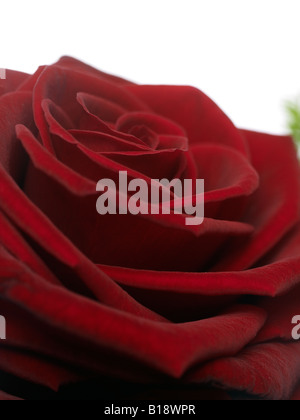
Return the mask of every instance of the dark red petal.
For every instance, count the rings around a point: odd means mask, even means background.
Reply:
[[[35,73],[30,76],[18,87],[18,91],[28,91],[32,92],[35,86],[35,85],[41,74],[44,70],[47,67],[45,66],[40,66],[36,71]]]
[[[231,148],[220,145],[203,144],[191,148],[191,154],[194,161],[197,172],[195,178],[205,180],[205,193],[204,200],[206,217],[223,220],[240,221],[244,213],[248,198],[258,187],[259,183],[259,178],[257,173],[246,158],[240,153]],[[207,266],[205,271],[210,271],[211,267]]]
[[[145,146],[141,145],[104,133],[92,131],[76,130],[69,130],[69,132],[77,141],[91,150],[96,153],[114,153],[123,154],[129,152],[136,152],[145,153],[151,151]]]
[[[170,149],[177,149],[185,151],[188,151],[189,148],[188,141],[187,137],[168,135],[161,135],[159,136],[158,137],[159,143],[158,148],[159,150]]]
[[[142,268],[152,268],[153,263],[159,268],[170,268],[176,265],[175,269],[194,270],[198,269],[198,265],[207,261],[207,255],[215,251],[222,241],[231,235],[251,234],[251,226],[237,223],[209,219],[205,219],[203,224],[199,226],[186,227],[184,215],[156,215],[124,216],[120,215],[103,217],[99,216],[95,210],[96,197],[95,186],[77,175],[79,181],[76,185],[75,175],[44,149],[24,127],[18,127],[18,134],[32,161],[28,166],[25,188],[27,196],[54,222],[56,226],[95,262],[110,264],[115,263],[115,259],[121,259],[117,265],[134,264],[138,263]],[[146,241],[139,235],[142,230],[145,235]],[[78,225],[78,218],[86,222]],[[122,241],[121,237],[127,237],[127,242]],[[76,213],[69,211],[76,207]],[[162,251],[169,248],[168,254]],[[91,238],[90,231],[95,232]],[[57,197],[64,197],[58,201]],[[114,238],[120,238],[118,242]]]
[[[34,166],[50,174],[53,174],[53,168],[55,168],[55,174],[60,181],[69,191],[84,195],[89,195],[94,193],[95,187],[93,183],[72,170],[63,164],[48,152],[43,147],[26,127],[21,125],[17,125],[16,128],[17,135],[26,151],[29,154]]]
[[[57,135],[48,139],[56,155],[63,163],[71,168],[71,173],[78,178],[75,188],[79,191],[81,186],[90,193],[95,191],[95,183],[91,189],[91,180],[97,182],[103,178],[110,178],[114,180],[122,170],[127,171],[129,178],[140,178],[145,179],[150,183],[150,179],[146,172],[152,172],[153,178],[160,178],[160,171],[163,176],[167,176],[171,179],[180,177],[185,169],[186,160],[184,152],[178,151],[174,151],[174,156],[168,151],[160,152],[155,150],[148,156],[143,153],[128,155],[102,153],[97,154],[77,141],[70,132],[64,129],[58,122],[51,118],[51,123],[50,130]],[[32,153],[35,161],[35,166],[47,172],[51,172],[51,165],[55,165],[59,168],[62,166],[56,158],[51,159],[49,155],[44,153],[38,146],[36,141],[30,135],[26,135],[26,129],[19,126],[18,129],[19,136],[23,143],[28,153],[29,153],[27,144],[34,148],[38,148],[39,153],[43,154],[44,159],[41,162],[37,157],[36,152]],[[50,115],[46,114],[48,121],[50,121]],[[167,164],[169,164],[169,172],[166,171]],[[157,165],[153,165],[156,161]]]
[[[197,158],[198,175],[195,171],[195,177],[205,177],[206,183],[206,203],[232,197],[249,195],[256,187],[258,182],[256,173],[243,156],[231,149],[220,146],[203,145],[194,148],[194,159]],[[52,103],[44,101],[45,114],[51,132],[65,140],[67,143],[76,144],[74,136],[84,145],[96,151],[100,151],[102,142],[106,154],[108,150],[130,148],[132,143],[132,138],[118,138],[119,134],[115,132],[102,134],[94,132],[79,130],[66,131],[55,119],[50,111],[58,113],[57,107]],[[127,170],[131,173],[133,168],[139,172],[135,177],[142,177],[143,173],[154,178],[160,178],[169,176],[169,178],[180,177],[180,174],[174,172],[168,175],[166,169],[170,165],[166,165],[167,159],[173,166],[180,167],[180,163],[175,158],[175,154],[165,153],[160,155],[156,152],[148,156],[115,151],[108,157],[120,163],[122,167],[115,166],[114,171]],[[100,179],[100,169],[91,162],[83,157],[79,150],[55,138],[51,138],[55,145],[56,155],[76,171],[95,180]],[[84,153],[101,166],[107,166],[107,159],[103,156],[95,156],[79,146]],[[219,176],[218,166],[223,166],[223,177]],[[159,158],[164,160],[163,164],[158,163]],[[231,205],[238,209],[236,201]],[[235,212],[233,210],[231,215],[233,221]],[[220,191],[208,191],[211,189],[220,189]],[[143,146],[135,145],[132,149]],[[221,212],[218,218],[222,218]],[[111,161],[111,169],[113,168]]]
[[[0,228],[1,234],[0,243],[11,253],[19,260],[25,263],[28,267],[41,276],[49,281],[54,284],[59,284],[59,282],[38,256],[34,252],[26,242],[19,232],[15,228],[0,210]]]
[[[76,139],[78,135],[82,143],[96,152],[101,152],[101,142],[103,148],[107,142],[106,148],[118,147],[121,151],[125,147],[135,150],[140,150],[149,151],[149,147],[144,144],[144,142],[133,136],[123,135],[110,128],[103,122],[99,120],[99,127],[93,127],[88,127],[88,129],[74,129],[74,125],[64,111],[50,100],[43,100],[42,107],[44,111],[46,120],[49,126],[49,132],[54,135],[59,137],[72,144],[77,144]],[[53,136],[51,136],[49,141],[54,142]],[[82,102],[84,109],[86,104]],[[78,97],[79,101],[83,98]],[[87,140],[83,139],[87,136]],[[55,144],[51,145],[55,148]],[[59,150],[55,150],[56,154]],[[91,139],[92,136],[94,140]]]
[[[33,94],[34,110],[35,121],[38,128],[39,128],[40,134],[47,149],[54,152],[49,138],[48,125],[45,119],[44,111],[42,105],[44,99],[50,99],[64,110],[74,122],[82,116],[82,109],[76,99],[77,92],[82,92],[89,93],[109,100],[129,110],[146,110],[146,106],[123,88],[100,78],[87,73],[82,73],[62,67],[55,66],[51,66],[46,68],[41,74],[35,86]]]
[[[178,273],[154,272],[150,272],[100,265],[99,267],[124,288],[133,297],[147,307],[169,319],[174,322],[184,322],[201,319],[213,316],[238,301],[239,297],[238,293],[219,295],[217,289],[214,294],[206,294],[200,286],[198,289],[196,280],[192,288],[189,273],[182,273],[181,277]],[[166,281],[167,275],[170,282]],[[188,284],[185,285],[186,278]],[[162,281],[160,286],[160,277]]]
[[[205,202],[211,202],[220,201],[239,196],[248,196],[256,190],[259,184],[259,180],[257,172],[241,154],[230,148],[219,145],[202,144],[204,145],[192,147],[191,151],[198,171],[197,176],[198,179],[204,179],[205,183]]]
[[[300,228],[298,225],[280,244],[269,256],[265,269],[268,277],[272,267],[277,267],[278,278],[282,278],[281,282],[288,292],[290,287],[289,293],[285,293],[283,296],[279,296],[274,299],[264,299],[259,305],[265,309],[269,313],[269,318],[264,328],[260,333],[256,340],[258,342],[270,341],[276,338],[289,341],[291,340],[291,329],[292,331],[291,321],[294,316],[299,313],[300,291],[299,281],[300,253]]]
[[[22,400],[18,398],[8,394],[0,391],[0,401],[20,401]]]
[[[90,112],[98,117],[102,120],[111,123],[115,124],[118,119],[122,115],[127,112],[125,108],[107,99],[93,95],[79,92],[78,94],[82,99],[85,103]]]
[[[37,354],[14,348],[10,348],[0,347],[0,369],[5,372],[15,375],[19,378],[27,380],[34,383],[48,387],[57,392],[60,386],[78,380],[79,376],[72,373],[72,371],[67,368],[55,363],[53,360],[41,357]]]
[[[100,133],[95,131],[73,130],[69,130],[69,132],[77,141],[85,146],[89,149],[96,153],[114,153],[123,154],[129,152],[138,152],[143,153],[150,152],[149,148],[145,146],[135,143],[104,133]]]
[[[187,163],[186,154],[180,150],[166,150],[162,151],[158,151],[151,153],[140,152],[136,153],[130,153],[130,152],[122,154],[118,153],[107,153],[105,157],[117,164],[117,172],[124,170],[129,173],[134,171],[142,175],[136,178],[142,178],[146,176],[150,179],[159,179],[157,180],[166,179],[170,180],[177,179],[182,179],[183,173],[185,172]],[[105,155],[99,155],[95,158],[100,164]],[[88,150],[88,155],[93,158]]]
[[[130,359],[138,362],[145,366],[174,377],[180,377],[194,364],[203,363],[215,358],[233,355],[242,350],[257,334],[264,324],[266,318],[265,313],[255,307],[245,306],[234,308],[229,312],[217,317],[191,323],[175,324],[151,321],[116,310],[74,294],[64,289],[52,285],[33,275],[26,276],[24,271],[21,276],[15,276],[13,280],[3,278],[0,284],[0,292],[2,297],[28,311],[40,320],[63,334],[71,335],[77,338],[78,345],[85,342],[87,352],[95,346],[100,350],[110,350],[112,359],[105,360],[107,369],[112,369],[117,361],[126,369],[126,359]],[[93,364],[97,361],[100,368],[104,362],[97,352],[95,361],[88,358],[87,362]],[[70,352],[61,356],[66,357],[71,361],[77,355]],[[42,350],[46,354],[52,350],[48,346]],[[29,341],[26,346],[34,346],[35,342]],[[54,346],[60,345],[54,341]]]
[[[2,199],[0,205],[1,209],[13,220],[15,224],[33,238],[45,249],[51,254],[71,268],[86,282],[100,300],[109,304],[118,306],[124,310],[132,311],[141,315],[153,317],[157,320],[157,316],[141,306],[131,298],[127,294],[105,275],[100,273],[87,258],[82,255],[67,238],[63,236],[39,209],[30,202],[26,196],[18,187],[0,166],[0,186]],[[46,155],[41,154],[41,159]]]
[[[234,242],[227,246],[227,251],[222,256],[222,260],[214,267],[214,271],[236,271],[248,268],[257,262],[281,240],[296,224],[299,220],[300,208],[300,178],[299,163],[295,146],[291,138],[248,132],[244,132],[250,148],[253,164],[260,177],[260,187],[249,200],[247,207],[247,212],[243,219],[246,222],[252,224],[256,229],[251,241],[244,242]]]
[[[200,383],[213,383],[233,390],[246,392],[249,394],[275,400],[282,400],[290,398],[300,378],[300,344],[290,344],[271,343],[256,346],[248,349],[236,357],[220,359],[207,364],[190,375],[189,381]]]
[[[85,73],[89,73],[93,75],[116,84],[121,85],[130,84],[132,83],[126,80],[101,71],[94,68],[94,67],[87,65],[87,64],[72,57],[64,56],[55,64],[58,66],[60,66]]]
[[[105,137],[108,142],[114,140],[117,142],[123,142],[126,144],[131,144],[143,150],[150,150],[143,141],[132,135],[124,134],[112,129],[103,121],[96,116],[88,109],[84,94],[78,94],[77,97],[78,102],[82,108],[82,115],[80,119],[80,124],[75,124],[71,120],[64,110],[52,101],[48,99],[43,100],[42,105],[46,120],[49,126],[49,132],[52,134],[62,138],[71,143],[76,143],[70,130],[75,128],[79,125],[80,129],[71,130],[78,133],[80,132],[85,133],[100,133],[97,135]],[[53,136],[49,137],[49,141],[53,143]],[[85,128],[85,123],[87,124]]]
[[[277,339],[284,341],[292,341],[292,330],[294,327],[292,320],[296,315],[300,315],[300,286],[294,289],[288,294],[282,297],[278,297],[275,299],[267,299],[258,305],[266,310],[269,315],[267,323],[254,342],[260,343]]]
[[[31,94],[26,92],[14,92],[6,95],[0,98],[0,131],[1,135],[0,140],[0,161],[5,171],[13,177],[17,182],[21,182],[23,179],[26,163],[26,157],[19,142],[16,138],[15,131],[15,125],[19,123],[24,124],[33,129],[32,101]]]
[[[190,297],[193,301],[192,308],[197,296],[201,297],[214,297],[248,295],[254,295],[274,297],[284,294],[299,286],[300,258],[300,252],[299,248],[300,240],[299,230],[294,234],[298,241],[298,247],[293,237],[285,243],[284,247],[287,251],[281,258],[279,254],[276,259],[265,266],[246,271],[238,272],[182,273],[134,270],[117,267],[100,267],[112,278],[125,287],[130,289],[133,296],[144,293],[149,296],[148,306],[159,304],[163,305],[164,298],[168,297],[169,304],[173,306],[178,311]],[[277,316],[283,318],[276,327],[272,315],[264,333],[266,339],[277,332],[281,335],[285,333],[290,312],[296,309],[297,301],[297,292],[294,299],[283,309],[285,298],[281,298],[266,306],[266,310],[274,308],[274,316],[280,308],[282,314]],[[212,299],[212,305],[216,302]],[[185,299],[180,299],[184,295]]]
[[[177,270],[197,270],[200,264],[206,263],[207,259],[227,237],[234,235],[249,235],[252,231],[250,226],[233,222],[205,219],[202,225],[189,227],[185,223],[185,217],[181,215],[124,215],[113,215],[101,216],[94,210],[98,195],[83,196],[80,190],[76,196],[64,188],[55,173],[48,175],[43,171],[37,170],[30,165],[27,176],[25,191],[28,196],[52,221],[58,228],[62,232],[94,262],[107,264],[145,268]],[[84,220],[84,223],[78,224],[78,220]],[[58,201],[57,197],[64,197]],[[69,211],[76,208],[76,212]],[[92,230],[94,235],[89,235]],[[47,190],[47,194],[42,193]],[[164,252],[168,248],[168,253]]]
[[[295,401],[300,401],[300,385],[299,385],[296,390],[294,394],[293,395],[292,400]]]
[[[124,114],[120,117],[116,124],[116,128],[118,131],[122,131],[126,133],[130,133],[133,128],[137,126],[145,126],[153,131],[158,134],[167,135],[172,135],[176,136],[185,137],[186,135],[185,131],[179,126],[172,121],[162,117],[153,113],[137,112],[133,112]]]
[[[130,85],[125,88],[145,103],[154,111],[158,114],[166,117],[180,125],[186,130],[190,144],[209,143],[216,143],[232,147],[246,156],[248,152],[246,144],[243,138],[233,124],[219,108],[203,93],[195,88],[184,86],[146,86]]]
[[[0,96],[1,96],[7,93],[16,91],[20,85],[30,77],[28,74],[20,72],[10,70],[6,70],[6,78],[4,79],[0,79]]]
[[[140,139],[133,135],[131,135],[117,131],[113,128],[104,122],[97,114],[93,113],[92,106],[90,110],[90,102],[87,100],[85,95],[81,93],[77,94],[77,100],[82,108],[82,114],[78,124],[77,123],[77,128],[81,130],[96,131],[116,137],[142,146],[146,146],[146,144]],[[48,121],[49,125],[52,130],[54,124]]]

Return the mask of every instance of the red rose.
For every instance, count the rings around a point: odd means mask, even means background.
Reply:
[[[0,314],[7,319],[7,339],[0,342],[0,386],[3,392],[30,399],[42,394],[53,398],[69,394],[84,398],[89,396],[138,398],[147,397],[214,399],[243,396],[272,399],[295,398],[300,380],[300,343],[293,340],[291,319],[300,312],[300,177],[296,150],[290,138],[238,130],[214,103],[200,91],[190,87],[166,86],[140,86],[103,73],[71,58],[62,58],[57,64],[40,68],[33,76],[7,71],[7,80],[0,80],[0,281]],[[154,178],[205,178],[205,223],[193,229],[182,224],[182,216],[109,215],[100,217],[96,210],[96,182],[103,178],[114,179],[124,167],[131,177]]]

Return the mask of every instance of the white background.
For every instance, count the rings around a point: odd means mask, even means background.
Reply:
[[[186,84],[197,86],[214,99],[239,127],[276,133],[285,132],[285,122],[284,101],[300,95],[300,0],[99,0],[74,0],[28,1],[3,0],[1,4],[0,45],[0,67],[32,72],[41,64],[50,64],[63,55],[73,55],[105,71],[111,72],[141,83]]]

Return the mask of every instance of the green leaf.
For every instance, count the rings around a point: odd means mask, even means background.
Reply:
[[[298,99],[294,101],[288,101],[286,104],[286,110],[288,118],[288,127],[294,139],[298,146],[300,146],[300,100]]]

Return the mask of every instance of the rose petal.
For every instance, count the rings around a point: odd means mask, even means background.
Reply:
[[[190,144],[209,143],[214,144],[216,143],[232,147],[247,156],[247,147],[243,138],[233,124],[219,108],[204,94],[200,91],[194,88],[185,86],[146,86],[130,85],[125,88],[145,103],[154,111],[159,115],[167,117],[183,127],[187,132]]]
[[[57,392],[60,386],[69,383],[74,382],[79,379],[79,375],[76,375],[66,368],[60,365],[56,364],[53,360],[41,357],[33,353],[18,350],[14,348],[6,348],[0,347],[0,369],[5,372],[37,384],[45,386]]]
[[[8,394],[0,391],[0,400],[3,401],[20,401],[22,400],[18,398]]]
[[[149,149],[143,141],[132,135],[125,134],[118,132],[110,127],[102,120],[95,115],[93,115],[87,106],[84,95],[79,93],[77,96],[77,100],[82,108],[82,115],[80,119],[80,123],[76,125],[78,131],[80,130],[85,131],[96,132],[116,138],[119,140],[123,140],[127,143],[131,143],[134,145],[138,145],[144,148]],[[49,131],[53,134],[59,136],[74,144],[74,140],[67,130],[74,125],[59,122],[57,115],[63,112],[65,117],[65,112],[51,100],[44,100],[42,103],[42,107],[44,111],[46,120],[49,126]]]
[[[147,271],[128,269],[117,267],[101,265],[101,269],[117,282],[130,291],[131,296],[139,297],[140,301],[161,314],[165,314],[166,310],[171,311],[171,316],[187,312],[187,314],[208,311],[211,304],[212,311],[225,301],[225,297],[232,298],[242,295],[251,295],[275,297],[291,292],[288,296],[260,303],[270,312],[270,319],[263,331],[263,340],[273,337],[289,335],[291,330],[287,323],[291,321],[290,312],[296,311],[298,291],[300,280],[299,274],[300,270],[300,237],[298,228],[289,239],[285,241],[283,247],[286,251],[281,258],[279,253],[276,258],[266,266],[240,272],[224,272],[196,273]],[[168,308],[163,304],[168,298]],[[297,247],[294,239],[297,238]],[[202,305],[200,308],[199,301]]]
[[[259,334],[255,341],[256,343],[260,343],[277,339],[284,341],[292,341],[292,328],[293,330],[292,320],[295,315],[299,313],[300,291],[300,287],[298,286],[289,293],[283,296],[278,297],[275,299],[265,299],[258,304],[268,313],[268,320],[266,324]]]
[[[220,145],[202,144],[204,145],[195,146],[191,148],[191,153],[195,163],[197,171],[196,178],[205,180],[205,195],[204,199],[205,207],[205,215],[210,218],[240,221],[245,211],[245,207],[247,203],[247,198],[258,188],[259,182],[258,174],[245,157],[240,153],[230,148]]]
[[[11,253],[16,256],[19,260],[23,262],[30,268],[38,274],[49,281],[54,284],[59,284],[59,281],[55,277],[52,272],[48,269],[39,257],[33,251],[15,228],[0,210],[0,224],[1,236],[0,241],[5,248]]]
[[[158,138],[159,142],[158,147],[159,150],[172,149],[177,149],[185,151],[189,150],[187,137],[180,136],[166,135],[160,135]]]
[[[201,261],[207,261],[207,255],[214,252],[229,235],[251,234],[251,227],[237,223],[206,219],[201,226],[195,226],[190,229],[185,224],[185,217],[181,215],[156,215],[124,216],[120,215],[104,217],[100,217],[95,210],[96,197],[83,184],[84,179],[70,191],[63,177],[65,170],[58,161],[43,149],[24,128],[18,127],[18,134],[35,165],[29,164],[24,188],[29,198],[50,217],[57,227],[94,261],[109,264],[117,261],[118,265],[129,264],[141,264],[142,268],[152,267],[155,263],[159,267],[169,268],[179,264],[178,268],[197,269]],[[141,231],[145,232],[146,241],[137,242]],[[119,236],[128,238],[127,242],[120,241],[116,243],[114,239]],[[166,255],[162,250],[170,246],[171,242],[173,250]],[[85,220],[85,224],[77,225],[78,217]],[[76,207],[77,212],[66,212],[66,208],[71,209]],[[90,231],[95,232],[91,238]],[[199,241],[194,237],[199,235]],[[56,199],[63,196],[62,200]]]
[[[22,182],[26,165],[26,157],[22,148],[16,138],[15,131],[15,125],[19,123],[24,124],[33,129],[32,101],[30,93],[16,92],[0,97],[0,130],[1,134],[0,143],[0,161],[5,171],[11,175],[17,182]]]
[[[51,327],[61,332],[79,338],[78,343],[89,343],[87,351],[90,346],[110,350],[112,359],[105,360],[107,370],[112,362],[112,369],[120,357],[119,363],[126,369],[126,359],[135,360],[174,377],[179,377],[194,364],[204,362],[217,357],[234,355],[246,346],[257,334],[265,322],[265,313],[254,307],[244,306],[236,308],[225,314],[209,319],[192,323],[176,324],[154,322],[113,309],[79,296],[59,287],[54,286],[33,275],[25,276],[24,271],[21,277],[16,275],[13,280],[2,279],[0,285],[1,296],[13,303],[17,304]],[[97,361],[102,366],[103,362],[98,351]],[[67,356],[71,362],[75,354],[71,352]],[[42,351],[47,355],[51,348],[47,347]],[[34,342],[28,342],[26,346],[34,346]]]
[[[292,400],[295,401],[300,401],[300,385],[299,385],[296,390],[296,391],[293,395]]]
[[[20,91],[24,91],[22,92],[28,91],[32,93],[33,90],[37,81],[42,73],[46,67],[47,66],[40,66],[36,71],[35,73],[31,75],[19,86],[17,90]]]
[[[219,145],[204,144],[200,146],[192,147],[191,151],[198,171],[197,178],[205,179],[205,202],[220,201],[239,196],[249,196],[256,190],[259,184],[259,177],[255,170],[244,157],[244,156],[230,148]]]
[[[300,177],[299,164],[295,147],[290,137],[273,136],[248,132],[243,132],[249,143],[254,167],[260,175],[260,187],[250,199],[247,208],[247,212],[243,220],[255,226],[255,232],[251,240],[246,242],[236,241],[226,246],[227,251],[222,254],[222,260],[214,267],[214,271],[236,271],[245,269],[252,266],[278,243],[299,221],[300,207]],[[271,159],[271,163],[265,164]]]
[[[51,177],[29,165],[25,189],[27,195],[52,221],[78,248],[94,262],[112,265],[129,266],[141,268],[151,268],[161,270],[196,270],[210,258],[227,238],[234,235],[249,235],[252,231],[252,227],[233,222],[221,221],[206,218],[201,226],[186,226],[184,215],[165,215],[112,215],[100,216],[95,209],[97,196],[86,196],[84,199],[82,194],[75,195],[65,190],[57,178],[52,175]],[[78,225],[78,218],[86,222]],[[76,209],[76,213],[65,209]],[[64,198],[58,200],[57,196]],[[167,248],[169,253],[164,253]],[[94,231],[91,237],[90,231]],[[42,192],[48,191],[46,195]]]
[[[81,117],[82,109],[76,100],[76,96],[78,92],[84,92],[99,96],[114,102],[129,110],[137,110],[146,108],[142,103],[127,91],[121,87],[87,73],[82,73],[65,68],[56,66],[51,66],[46,68],[41,74],[35,86],[33,94],[34,111],[35,121],[40,133],[42,139],[46,148],[53,153],[53,148],[50,142],[47,122],[46,122],[42,105],[44,99],[50,99],[64,110],[75,121]]]
[[[79,92],[78,95],[80,95],[82,99],[85,103],[90,112],[100,118],[100,119],[110,123],[115,124],[118,119],[122,115],[127,112],[125,108],[113,102],[108,99],[104,99],[104,98],[82,92],[83,93]]]
[[[233,358],[225,358],[214,361],[197,370],[189,376],[188,381],[195,383],[213,383],[233,390],[246,392],[249,394],[274,400],[282,400],[290,398],[299,380],[300,372],[300,344],[289,344],[271,343],[269,344],[259,345],[246,350],[239,355]]]
[[[95,68],[84,63],[83,62],[68,56],[64,56],[55,64],[58,66],[66,67],[67,68],[73,70],[79,71],[85,73],[89,73],[93,75],[116,84],[124,85],[125,84],[130,84],[132,83],[126,80],[101,71],[96,69]]]
[[[50,138],[53,147],[55,148],[55,136],[57,136],[72,144],[78,144],[77,137],[80,136],[80,140],[82,143],[96,152],[100,152],[101,150],[100,145],[108,147],[110,144],[114,145],[117,150],[121,150],[125,147],[130,148],[129,150],[139,150],[150,151],[149,147],[144,144],[144,142],[133,136],[126,135],[122,135],[111,129],[103,122],[99,121],[100,126],[96,127],[101,131],[94,131],[90,126],[88,130],[80,129],[74,129],[73,124],[63,110],[51,101],[49,100],[44,100],[42,105],[49,128],[50,133],[54,135]],[[56,154],[59,153],[59,143],[55,150]],[[94,139],[89,141],[91,137]],[[81,101],[80,97],[77,98]]]
[[[185,131],[179,126],[172,121],[162,117],[153,113],[137,112],[131,112],[123,115],[119,118],[116,124],[116,130],[125,132],[126,133],[130,133],[133,128],[137,126],[145,126],[149,128],[153,131],[158,134],[165,135],[172,135],[176,136],[185,137],[186,135]]]
[[[146,309],[142,307],[106,276],[100,273],[93,264],[76,249],[67,238],[62,235],[37,207],[32,204],[24,194],[0,166],[0,186],[2,199],[0,203],[0,208],[7,214],[9,214],[10,219],[52,255],[77,272],[80,277],[96,295],[100,300],[128,311],[131,311],[153,317],[157,320],[157,316]]]
[[[0,96],[1,96],[8,93],[16,91],[20,85],[30,77],[28,74],[20,72],[10,70],[6,70],[6,72],[5,79],[0,79]]]
[[[185,289],[185,279],[187,278],[189,287],[189,274],[175,275],[178,273],[168,273],[170,281],[168,285],[166,281],[166,272],[161,272],[162,283],[160,288],[159,281],[159,272],[153,272],[153,278],[150,272],[145,272],[141,270],[134,270],[100,265],[99,268],[105,272],[118,283],[133,297],[147,307],[160,314],[173,322],[188,322],[215,316],[215,314],[223,311],[231,305],[235,304],[239,299],[239,295],[236,293],[222,295],[218,295],[216,290],[215,295],[207,295],[195,285],[192,291],[189,291],[187,286]],[[145,278],[148,273],[149,286],[147,286]],[[152,277],[154,285],[150,285]],[[139,283],[139,275],[142,279]]]
[[[104,154],[109,153],[113,153],[122,154],[131,152],[134,153],[145,153],[151,151],[145,146],[141,145],[110,135],[98,132],[91,131],[77,130],[69,130],[69,132],[74,138],[78,142],[90,149],[96,153],[100,153]],[[63,160],[63,158],[60,159]]]

